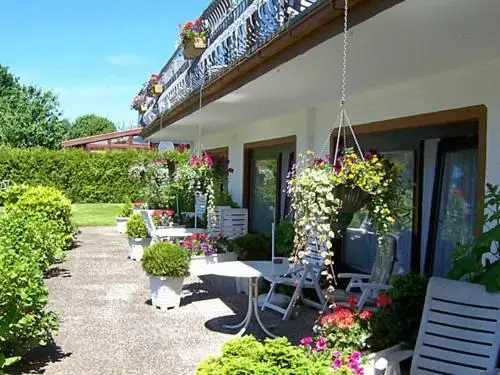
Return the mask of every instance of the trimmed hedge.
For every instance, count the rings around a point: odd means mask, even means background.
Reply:
[[[18,184],[39,185],[55,187],[60,190],[72,201],[76,203],[121,203],[137,198],[139,194],[140,184],[129,172],[130,167],[139,163],[153,160],[159,157],[159,152],[134,150],[115,152],[89,152],[77,149],[56,150],[38,149],[17,149],[4,146],[0,146],[0,180],[8,180],[12,183]]]
[[[26,189],[22,195],[16,195],[24,189],[10,190],[8,196],[12,198],[7,206],[6,212],[0,219],[0,374],[3,374],[2,369],[21,359],[24,354],[35,347],[52,342],[52,337],[57,331],[59,319],[58,314],[47,310],[48,291],[44,284],[44,275],[51,265],[65,258],[65,251],[71,243],[73,227],[71,220],[71,205],[68,199],[59,191],[53,188],[40,186]]]

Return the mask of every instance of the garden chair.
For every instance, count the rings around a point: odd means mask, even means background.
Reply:
[[[350,279],[349,283],[345,290],[338,289],[333,292],[333,302],[337,305],[348,306],[347,298],[351,295],[358,297],[357,309],[360,310],[364,309],[366,304],[372,303],[379,296],[380,292],[387,290],[391,287],[388,283],[394,269],[398,247],[398,239],[396,235],[387,233],[389,249],[377,249],[376,257],[373,265],[371,274],[343,273],[338,273],[337,278],[342,279]],[[374,307],[366,307],[369,309],[374,309]],[[360,290],[357,293],[352,290]]]
[[[152,239],[151,243],[161,242],[161,241],[174,239],[178,240],[181,239],[186,238],[194,234],[201,233],[206,233],[206,229],[186,228],[164,228],[158,229],[155,225],[150,211],[146,210],[141,210],[141,215],[149,235]]]
[[[500,294],[489,294],[482,285],[433,277],[430,281],[427,290],[424,308],[416,345],[414,351],[405,351],[393,352],[385,356],[386,375],[401,375],[400,362],[413,357],[410,375],[433,374],[466,375],[475,375],[498,374],[500,369],[496,368],[500,355]]]
[[[271,284],[270,289],[262,306],[262,311],[268,308],[280,313],[283,315],[282,320],[288,320],[293,309],[296,303],[299,298],[306,304],[322,310],[325,305],[325,298],[320,285],[321,273],[324,268],[324,261],[314,241],[309,237],[309,245],[311,248],[311,253],[303,258],[309,263],[302,265],[295,265],[285,274],[281,276],[273,278],[266,278]],[[295,290],[286,308],[277,305],[272,303],[273,298],[276,292],[276,289],[279,284],[284,285],[294,286]],[[303,288],[314,289],[320,302],[314,301],[303,296]]]

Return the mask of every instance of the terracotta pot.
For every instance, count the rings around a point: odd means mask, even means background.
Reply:
[[[194,59],[198,57],[203,53],[206,48],[206,37],[198,37],[191,40],[184,40],[183,43],[183,53],[185,58],[188,59]]]

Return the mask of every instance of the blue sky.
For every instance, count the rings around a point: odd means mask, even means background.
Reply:
[[[0,64],[8,66],[13,74],[20,77],[23,83],[33,84],[53,91],[58,95],[65,118],[72,120],[81,114],[92,113],[106,116],[119,125],[129,127],[136,124],[137,114],[129,109],[131,100],[151,74],[160,71],[175,49],[178,33],[178,24],[198,18],[211,0],[47,0],[30,0],[18,1],[12,0],[4,2],[0,16]]]

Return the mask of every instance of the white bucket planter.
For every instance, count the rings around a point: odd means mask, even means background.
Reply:
[[[129,219],[130,218],[124,217],[116,217],[116,226],[117,230],[120,234],[124,234],[126,231],[126,226]]]
[[[179,308],[182,292],[183,282],[183,278],[165,277],[158,277],[149,275],[150,287],[150,293],[153,306],[162,309]]]
[[[368,354],[365,358],[366,363],[362,366],[364,370],[364,375],[383,375],[387,366],[387,360],[384,358],[390,353],[400,351],[400,344],[394,346],[375,353]]]
[[[150,245],[151,241],[151,238],[147,238],[143,239],[139,238],[130,238],[129,236],[129,258],[136,261],[140,261],[142,259],[144,251],[145,248]]]
[[[230,252],[224,253],[215,254],[208,256],[201,255],[199,256],[195,256],[191,257],[190,268],[190,274],[196,276],[207,274],[209,272],[207,268],[208,265],[213,264],[232,261],[236,261],[237,257],[235,252]]]

